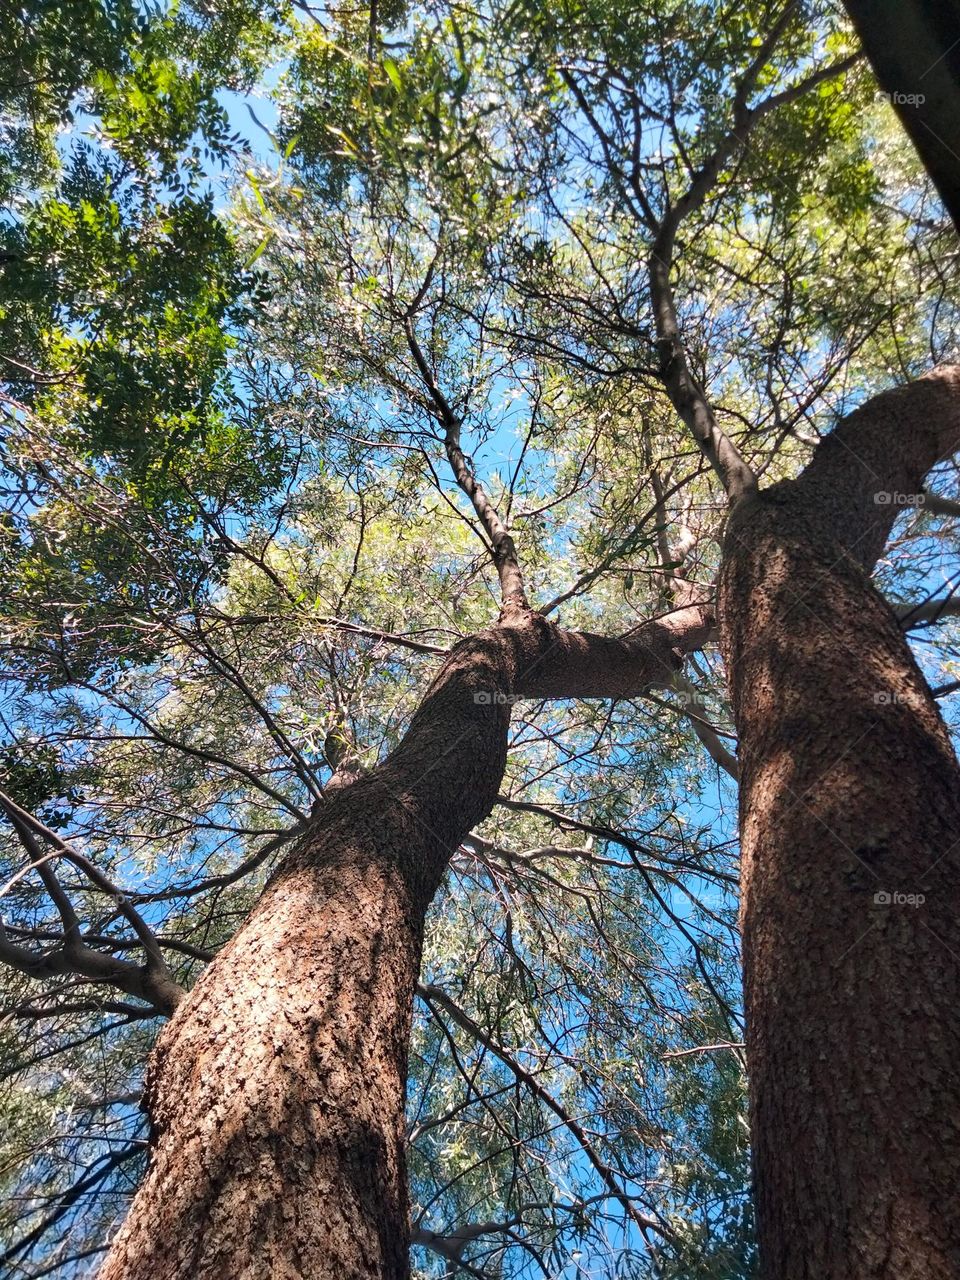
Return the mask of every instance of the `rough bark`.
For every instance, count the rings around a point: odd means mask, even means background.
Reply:
[[[765,1280],[943,1280],[960,1274],[960,1223],[954,1204],[960,1177],[960,925],[960,772],[939,712],[893,613],[868,580],[905,495],[921,491],[923,476],[938,459],[960,447],[960,371],[952,367],[876,399],[842,423],[818,450],[802,478],[742,501],[731,514],[719,595],[721,630],[740,742],[745,998],[761,1272]]]
[[[100,1280],[395,1280],[409,1275],[403,1108],[410,1024],[425,914],[454,849],[494,805],[504,767],[512,697],[624,697],[669,680],[686,652],[701,646],[714,622],[708,608],[691,604],[621,640],[567,633],[534,614],[466,640],[450,654],[398,748],[379,768],[328,795],[303,841],[280,867],[245,925],[206,971],[160,1038],[150,1066],[146,1099],[152,1127],[152,1154],[148,1173],[100,1274]]]

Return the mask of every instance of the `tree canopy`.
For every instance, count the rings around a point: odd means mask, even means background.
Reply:
[[[565,627],[620,636],[714,582],[735,460],[711,443],[716,426],[764,482],[795,476],[839,414],[957,352],[958,288],[954,232],[837,5],[575,0],[309,6],[227,0],[161,5],[112,3],[30,3],[3,18],[0,291],[3,516],[0,739],[0,984],[0,1269],[14,1277],[90,1275],[144,1168],[147,1136],[138,1093],[172,980],[187,988],[235,931],[335,778],[372,767],[396,744],[447,651],[496,616],[508,537],[534,608]],[[736,744],[719,655],[710,644],[666,687],[635,698],[517,702],[499,806],[457,852],[431,913],[415,1022],[408,1105],[413,1243],[421,1276],[747,1278],[755,1268],[737,920]],[[877,574],[950,721],[958,671],[950,464],[941,464],[928,495],[887,495],[903,512]],[[497,522],[481,519],[471,485],[487,494]]]

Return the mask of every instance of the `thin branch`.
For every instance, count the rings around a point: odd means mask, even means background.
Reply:
[[[579,1144],[585,1156],[611,1194],[622,1206],[639,1230],[650,1248],[649,1232],[654,1231],[670,1241],[674,1238],[672,1231],[663,1223],[640,1212],[621,1186],[616,1171],[604,1162],[585,1131],[579,1123],[530,1072],[525,1069],[502,1045],[486,1032],[440,988],[432,985],[417,984],[417,993],[436,1018],[437,1005],[463,1030],[497,1057],[516,1077],[520,1082],[560,1119]]]
[[[743,1051],[746,1047],[743,1042],[721,1042],[714,1044],[698,1046],[689,1049],[669,1052],[662,1055],[662,1060],[677,1059],[696,1054],[724,1050]]]
[[[526,614],[531,609],[526,595],[516,547],[512,537],[482,485],[478,481],[461,447],[461,422],[440,387],[416,335],[413,311],[408,308],[403,320],[408,346],[444,432],[445,451],[458,486],[470,500],[489,541],[488,548],[497,570],[501,590],[502,614]]]

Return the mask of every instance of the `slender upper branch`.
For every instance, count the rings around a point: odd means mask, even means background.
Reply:
[[[799,98],[825,80],[843,74],[863,55],[859,53],[817,70],[795,84],[749,107],[748,100],[761,72],[792,15],[793,5],[789,5],[764,41],[734,94],[733,124],[661,222],[649,256],[649,277],[661,378],[677,412],[720,479],[732,505],[758,488],[756,476],[737,448],[717,422],[705,391],[693,374],[682,339],[671,278],[676,237],[682,223],[702,206],[728,161],[746,145],[751,129],[768,113]]]
[[[674,407],[721,481],[732,504],[758,488],[756,476],[731,439],[719,426],[705,391],[692,373],[682,341],[670,276],[671,261],[666,248],[658,248],[662,237],[658,236],[649,261],[651,300],[654,314],[661,379]]]
[[[504,615],[527,612],[530,607],[526,594],[516,547],[512,537],[482,485],[478,481],[461,445],[462,424],[439,385],[417,337],[414,321],[414,309],[409,308],[404,316],[404,329],[410,351],[444,432],[445,451],[458,486],[471,502],[489,542],[489,549],[498,573],[501,591],[502,609]]]

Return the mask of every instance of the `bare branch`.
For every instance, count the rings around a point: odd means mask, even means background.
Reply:
[[[613,1197],[618,1200],[641,1233],[645,1241],[650,1245],[649,1234],[653,1231],[668,1239],[673,1239],[673,1233],[664,1223],[639,1211],[631,1198],[624,1190],[616,1171],[603,1161],[587,1134],[579,1123],[530,1072],[525,1069],[504,1046],[487,1033],[441,988],[431,985],[418,984],[417,993],[436,1017],[436,1005],[443,1009],[453,1022],[496,1056],[516,1077],[524,1086],[557,1116],[578,1142],[585,1156]]]
[[[97,981],[107,981],[170,1014],[186,993],[173,980],[155,936],[131,902],[93,863],[5,793],[0,790],[0,806],[16,830],[60,912],[65,930],[63,951],[36,955],[8,941],[5,929],[0,937],[0,958],[21,971],[37,976],[47,973],[75,972]],[[98,890],[112,899],[134,930],[146,954],[146,966],[142,967],[107,956],[83,944],[77,916],[48,865],[49,860],[41,852],[37,836],[53,846],[57,855],[77,867]]]
[[[516,547],[511,536],[483,487],[478,481],[461,447],[461,423],[439,385],[416,336],[413,313],[409,308],[404,317],[404,328],[410,350],[444,431],[445,450],[457,484],[471,502],[489,541],[489,550],[497,570],[501,588],[502,608],[504,615],[528,612],[530,607],[526,595]]]

